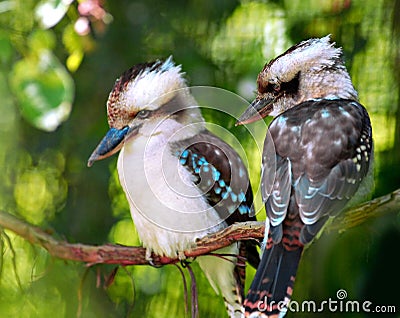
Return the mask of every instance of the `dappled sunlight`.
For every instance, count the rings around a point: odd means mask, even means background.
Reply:
[[[30,223],[39,225],[54,218],[55,214],[60,208],[64,206],[67,195],[67,184],[62,175],[64,171],[65,164],[65,160],[62,154],[52,150],[48,150],[41,156],[37,165],[31,164],[24,162],[22,167],[19,167],[20,174],[16,178],[14,190],[14,198],[18,208],[18,212]]]
[[[211,47],[211,55],[215,63],[221,65],[225,70],[228,77],[230,72],[243,75],[253,70],[258,70],[267,60],[271,59],[282,52],[288,47],[290,43],[286,36],[285,12],[279,7],[271,3],[245,2],[238,6],[230,17],[226,21],[214,38]]]
[[[189,86],[204,85],[226,89],[246,99],[237,104],[232,102],[227,106],[234,115],[242,113],[255,96],[257,74],[269,60],[282,53],[293,44],[305,39],[331,34],[332,38],[343,50],[346,64],[361,102],[370,114],[374,134],[376,194],[385,194],[399,187],[400,142],[399,121],[400,86],[399,65],[400,33],[395,3],[382,0],[301,0],[218,2],[182,1],[111,1],[107,0],[57,1],[16,0],[0,2],[0,208],[44,229],[58,237],[76,243],[99,244],[110,243],[137,246],[141,243],[130,215],[128,203],[119,181],[115,156],[87,170],[86,162],[97,141],[108,130],[105,106],[109,91],[119,73],[135,64],[172,55],[177,64],[181,64]],[[0,229],[2,254],[0,258],[0,316],[49,317],[55,314],[60,317],[185,317],[183,284],[181,274],[175,266],[156,268],[145,266],[121,268],[110,278],[115,266],[96,266],[88,269],[82,264],[54,259],[44,249],[32,245],[9,231]],[[323,298],[342,287],[354,298],[368,297],[375,299],[385,296],[389,305],[394,296],[387,291],[373,286],[380,286],[375,274],[380,272],[380,281],[398,283],[397,275],[385,269],[384,265],[392,262],[384,247],[396,248],[385,241],[385,234],[392,230],[399,238],[400,220],[386,217],[359,227],[340,236],[334,234],[324,235],[307,250],[299,271],[294,299]],[[254,125],[254,136],[243,126],[235,127],[235,116],[203,109],[208,128],[218,134],[218,127],[226,128],[224,140],[236,148],[249,168],[251,185],[255,192],[259,189],[261,156],[259,146],[263,144],[266,131]],[[223,300],[216,295],[197,265],[193,265],[198,284],[200,317],[212,317],[225,315]],[[258,220],[265,220],[265,211],[259,191],[255,199]],[[247,289],[255,271],[251,267],[245,284]],[[189,288],[191,280],[185,270]]]
[[[111,242],[118,244],[129,246],[140,246],[141,244],[140,240],[137,233],[131,218],[128,218],[119,220],[115,223],[110,231],[109,236]]]

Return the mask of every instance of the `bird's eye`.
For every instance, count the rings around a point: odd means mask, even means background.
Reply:
[[[142,119],[144,119],[148,117],[149,117],[149,116],[151,112],[150,110],[144,109],[140,111],[139,111],[136,116]]]
[[[280,91],[280,84],[276,83],[270,83],[269,85],[271,88],[272,92],[277,93]]]

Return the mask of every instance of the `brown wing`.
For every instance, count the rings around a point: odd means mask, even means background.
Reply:
[[[295,201],[302,221],[306,226],[302,234],[302,239],[309,242],[320,227],[319,220],[325,220],[327,216],[340,212],[356,192],[361,182],[365,177],[369,169],[373,149],[372,138],[372,131],[368,114],[362,105],[356,102],[348,100],[321,100],[305,102],[287,111],[275,119],[271,124],[269,129],[276,148],[276,173],[271,194],[266,201],[267,214],[274,226],[281,224],[286,215],[289,204],[288,194],[295,197]],[[262,165],[268,165],[268,157]]]

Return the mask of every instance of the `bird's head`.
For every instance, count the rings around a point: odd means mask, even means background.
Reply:
[[[107,101],[107,112],[110,129],[89,158],[88,167],[95,161],[106,158],[119,151],[128,139],[142,136],[148,138],[153,136],[166,135],[166,139],[181,127],[194,122],[202,123],[203,119],[199,110],[186,84],[180,65],[175,65],[171,57],[163,61],[159,60],[148,63],[137,64],[122,74],[116,81]]]
[[[350,77],[343,63],[342,52],[341,48],[336,48],[334,43],[330,42],[330,35],[321,38],[315,38],[304,41],[290,48],[285,52],[276,58],[267,63],[259,74],[257,80],[257,97],[239,119],[237,124],[246,124],[267,116],[277,116],[286,110],[291,108],[305,101],[315,99],[330,99],[337,98],[358,100],[357,93],[352,85]]]

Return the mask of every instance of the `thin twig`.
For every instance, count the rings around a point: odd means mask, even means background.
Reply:
[[[186,267],[189,273],[191,280],[191,308],[192,318],[197,318],[199,317],[198,304],[198,296],[196,279],[193,271],[190,265],[191,264],[186,264]]]
[[[9,249],[10,249],[12,257],[12,265],[15,277],[18,286],[22,291],[22,286],[20,278],[18,273],[16,259],[16,253],[13,246],[11,241],[8,235],[4,232],[2,234],[6,241]]]
[[[186,278],[184,273],[181,267],[177,264],[175,264],[176,268],[178,268],[179,271],[181,275],[183,283],[184,294],[185,310],[185,317],[187,317],[188,313],[188,292]]]
[[[89,269],[86,269],[80,281],[79,287],[78,290],[78,305],[76,317],[78,318],[82,317],[82,313],[83,297],[83,285],[89,273]]]

